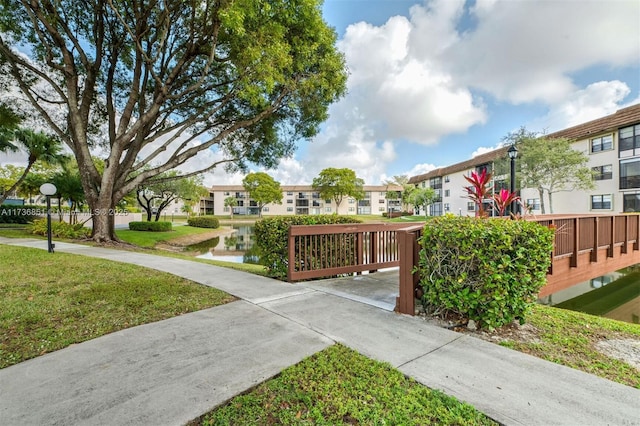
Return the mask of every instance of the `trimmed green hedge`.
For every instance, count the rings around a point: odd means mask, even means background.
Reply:
[[[196,216],[190,217],[187,221],[188,225],[193,227],[206,228],[219,228],[219,220],[212,216]]]
[[[91,229],[85,227],[81,224],[70,225],[69,223],[56,221],[52,221],[51,224],[52,237],[71,239],[79,239],[88,238],[91,234]],[[36,235],[47,236],[47,219],[39,219],[34,221],[28,228],[29,232]]]
[[[172,223],[167,221],[159,221],[155,222],[153,221],[149,222],[145,221],[135,222],[133,221],[129,223],[129,229],[135,231],[144,231],[159,232],[172,231]]]
[[[420,241],[421,246],[419,268],[421,283],[424,293],[423,299],[426,306],[434,311],[448,311],[478,322],[481,327],[496,328],[518,319],[522,323],[531,306],[536,302],[539,290],[546,282],[546,276],[551,260],[554,231],[536,223],[522,220],[484,219],[446,215],[427,222]]]
[[[20,205],[13,205],[5,204],[0,206],[0,223],[23,224],[31,223],[41,215],[46,215],[46,207],[42,206]]]
[[[280,279],[286,279],[288,266],[288,237],[289,227],[293,225],[345,224],[350,223],[361,223],[360,220],[346,216],[330,215],[297,215],[295,216],[283,216],[263,219],[255,223],[254,233],[256,238],[256,244],[260,253],[260,263],[266,267],[268,276]]]

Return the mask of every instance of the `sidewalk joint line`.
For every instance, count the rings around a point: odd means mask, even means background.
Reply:
[[[454,339],[431,350],[427,352],[417,356],[397,366],[396,368],[400,369],[402,367],[421,358],[425,357],[455,342],[464,337],[466,337],[464,335],[460,335]]]

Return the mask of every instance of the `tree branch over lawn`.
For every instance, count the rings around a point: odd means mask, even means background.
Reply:
[[[336,33],[323,21],[320,0],[283,1],[247,0],[225,1],[196,0],[138,1],[88,0],[81,2],[70,0],[29,2],[20,0],[6,0],[0,9],[0,81],[17,86],[41,118],[71,149],[77,161],[87,202],[93,211],[109,211],[124,197],[157,176],[184,165],[192,175],[223,165],[229,170],[245,170],[249,163],[267,167],[275,166],[280,158],[292,154],[297,140],[314,136],[327,116],[328,106],[345,93],[346,77],[344,58],[336,49]],[[96,241],[115,240],[112,216],[94,216],[93,237]],[[214,150],[216,159],[194,170],[192,159],[210,150]],[[104,170],[96,167],[96,157],[104,161]]]

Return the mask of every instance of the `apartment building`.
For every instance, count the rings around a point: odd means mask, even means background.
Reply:
[[[338,208],[334,201],[322,199],[318,193],[309,185],[285,185],[281,186],[283,194],[282,204],[269,204],[263,207],[262,216],[287,215],[313,215],[338,213],[342,215],[381,215],[386,212],[393,211],[399,211],[401,208],[399,199],[387,199],[387,192],[394,191],[400,193],[403,188],[391,185],[363,186],[365,194],[363,199],[357,200],[351,197],[345,197]],[[230,207],[225,206],[225,199],[232,197],[236,199],[236,205],[233,209],[233,215],[259,215],[257,203],[249,197],[248,192],[240,185],[220,185],[209,187],[209,196],[200,199],[200,214],[227,215],[231,214]]]
[[[574,141],[571,147],[587,154],[589,167],[594,171],[595,189],[587,191],[557,192],[553,196],[553,213],[560,214],[625,212],[640,212],[640,103],[617,111],[617,113],[546,135],[550,138],[568,138]],[[440,197],[429,209],[428,214],[435,216],[450,213],[461,215],[475,215],[475,205],[467,198],[465,188],[468,184],[464,177],[470,175],[473,170],[479,172],[484,169],[495,173],[495,161],[507,157],[507,146],[478,156],[472,159],[410,178],[410,183],[420,187],[432,187]],[[530,208],[533,214],[541,214],[541,201],[537,190],[530,188],[519,188],[522,202]],[[492,184],[495,192],[508,187],[508,174],[494,173]],[[549,200],[545,199],[548,214]]]

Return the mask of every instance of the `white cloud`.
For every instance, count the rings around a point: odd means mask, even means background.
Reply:
[[[624,100],[630,93],[629,87],[621,81],[600,81],[589,85],[583,89],[575,91],[567,96],[563,101],[551,106],[548,114],[544,117],[533,122],[530,126],[533,130],[549,133],[580,124],[614,113],[625,105],[621,105]],[[639,97],[630,103],[637,103],[640,99]]]

